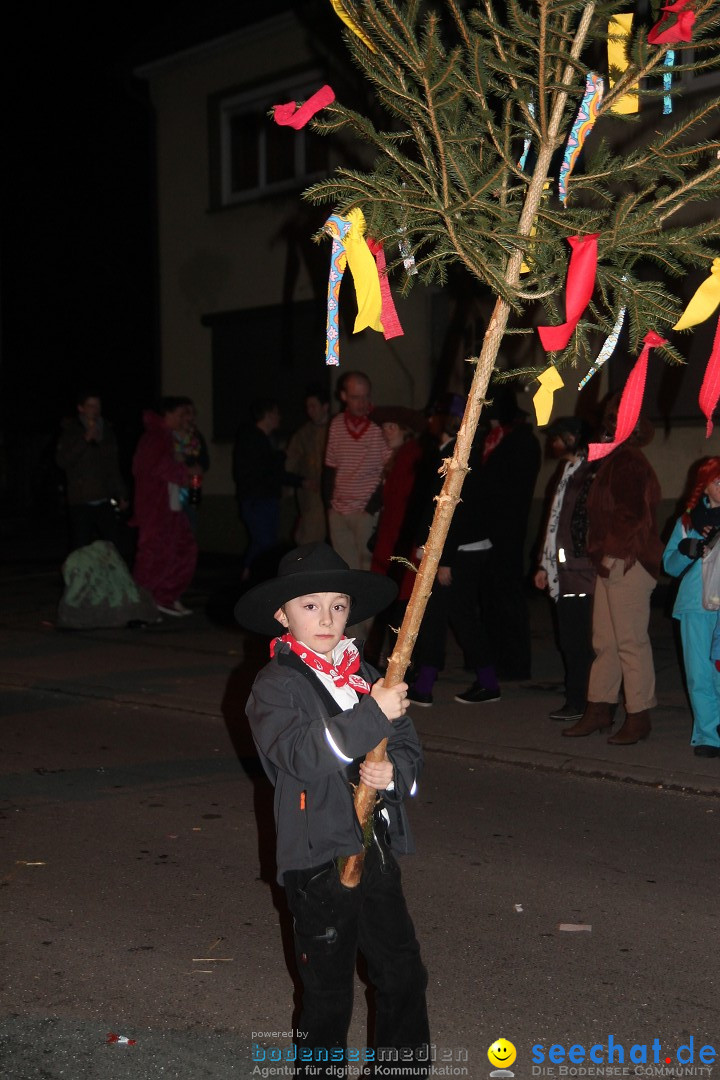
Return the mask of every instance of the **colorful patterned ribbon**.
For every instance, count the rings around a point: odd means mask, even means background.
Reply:
[[[403,264],[408,275],[417,275],[418,271],[416,265],[414,256],[407,240],[401,237],[398,245],[400,253],[403,259]],[[397,231],[402,234],[407,231],[403,226]]]
[[[606,362],[615,350],[624,323],[626,312],[626,306],[622,306],[619,311],[616,321],[612,330],[602,347],[595,361],[584,377],[580,382],[578,386],[578,391],[582,390],[587,383],[592,377]],[[622,281],[627,282],[627,276],[623,274]]]
[[[713,430],[712,417],[720,397],[720,319],[719,319],[712,348],[699,394],[698,401],[701,410],[706,418],[706,438],[709,438]]]
[[[328,286],[326,340],[326,366],[339,366],[339,295],[342,279],[347,263],[347,258],[344,246],[344,240],[351,223],[340,215],[332,215],[326,222],[324,229],[332,238],[332,248]]]
[[[522,153],[518,163],[518,168],[524,171],[528,155],[531,145],[531,137],[529,133],[524,139],[524,140]],[[536,114],[534,101],[530,101],[528,104],[528,111],[534,119]]]
[[[541,387],[533,397],[537,423],[540,427],[544,426],[549,422],[552,411],[554,393],[565,385],[558,370],[554,365],[551,365],[537,377]]]
[[[375,257],[381,293],[381,320],[384,336],[386,340],[404,335],[393,299],[387,274],[386,260],[382,244],[367,236],[366,241],[371,254]]]
[[[600,233],[568,237],[572,252],[568,270],[566,289],[566,322],[557,326],[539,326],[538,330],[543,346],[547,351],[556,351],[566,347],[593,293],[597,262],[597,240]]]
[[[694,326],[705,321],[711,317],[720,304],[720,258],[715,258],[712,263],[710,275],[702,282],[689,302],[683,314],[672,329],[681,330]]]
[[[694,11],[689,7],[691,0],[675,0],[675,2],[663,5],[663,15],[647,35],[647,39],[650,44],[671,44],[691,41],[696,16]],[[676,18],[675,22],[668,26],[674,14]]]
[[[667,343],[668,342],[653,330],[646,334],[642,351],[628,378],[620,400],[614,441],[606,443],[590,443],[588,453],[588,461],[600,460],[608,455],[626,440],[636,428],[640,413],[645,387],[650,349]]]
[[[342,4],[341,0],[330,0],[331,3],[336,13],[351,31],[365,44],[367,48],[374,52],[376,51],[374,46],[355,22],[346,12]]]
[[[335,93],[329,85],[325,85],[299,107],[293,102],[273,106],[273,119],[279,126],[290,126],[296,130],[300,129],[319,111],[324,108],[335,100]]]
[[[604,81],[601,76],[594,72],[588,72],[586,76],[585,92],[567,142],[559,176],[559,199],[564,204],[567,198],[567,182],[574,168],[585,141],[596,122],[598,109],[604,93]]]
[[[671,93],[672,87],[672,71],[666,71],[663,75],[663,87],[664,91],[663,106],[663,115],[671,115],[673,110]],[[669,49],[666,54],[665,59],[666,66],[673,68],[675,60],[675,50]]]
[[[326,365],[339,366],[339,324],[338,320],[340,287],[345,268],[349,265],[355,287],[358,310],[353,330],[356,334],[367,327],[382,332],[382,296],[378,270],[365,238],[366,224],[362,211],[356,207],[349,211],[346,217],[332,215],[323,227],[333,240],[328,288],[326,348]]]
[[[629,66],[629,62],[627,58],[627,47],[631,32],[633,19],[633,13],[617,13],[608,23],[608,65],[609,73],[613,68],[623,74]],[[631,93],[627,93],[617,100],[611,107],[612,111],[619,114],[630,114],[638,112],[638,84],[634,82]],[[615,79],[610,74],[610,88],[614,87]]]

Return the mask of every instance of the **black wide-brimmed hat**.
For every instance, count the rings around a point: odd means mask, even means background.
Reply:
[[[422,413],[404,406],[391,405],[376,407],[371,414],[371,420],[380,426],[385,423],[395,423],[400,427],[419,434],[423,432],[426,426],[426,419]]]
[[[351,570],[345,561],[326,543],[317,543],[298,547],[284,556],[279,564],[277,577],[254,587],[241,597],[235,607],[235,619],[247,629],[270,636],[277,635],[280,624],[274,619],[274,614],[284,603],[297,597],[320,592],[338,592],[350,596],[352,603],[348,623],[353,625],[381,612],[395,597],[397,590],[395,583],[385,576],[365,571]]]

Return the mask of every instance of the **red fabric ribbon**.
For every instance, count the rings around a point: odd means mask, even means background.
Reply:
[[[273,117],[276,123],[281,126],[290,126],[296,130],[301,128],[319,111],[335,100],[335,93],[329,85],[325,85],[314,94],[301,106],[297,109],[295,101],[273,106]]]
[[[614,441],[606,443],[590,443],[588,453],[588,461],[598,460],[608,455],[630,436],[637,426],[644,393],[650,348],[666,344],[666,340],[653,330],[646,334],[642,351],[628,378],[620,400]]]
[[[566,291],[566,322],[558,326],[540,326],[538,330],[543,346],[547,351],[556,351],[566,347],[578,322],[589,302],[594,289],[597,260],[597,240],[600,233],[583,236],[571,236],[567,238],[572,250],[567,276]]]
[[[387,275],[386,260],[382,244],[370,237],[366,237],[367,246],[375,259],[378,272],[381,294],[381,321],[385,340],[405,335],[399,320],[391,292]]]
[[[713,344],[700,391],[698,401],[701,410],[706,418],[706,438],[709,438],[713,430],[712,416],[720,398],[720,320],[719,318]]]
[[[663,15],[647,35],[647,39],[650,44],[670,44],[691,41],[693,28],[696,17],[695,12],[688,6],[692,0],[675,0],[675,2],[663,6]],[[676,15],[676,20],[672,25],[667,26],[673,14]]]
[[[369,694],[372,686],[361,676],[357,674],[360,667],[360,658],[358,649],[352,644],[348,645],[339,663],[334,665],[299,641],[289,632],[280,637],[276,638],[270,644],[270,656],[274,656],[279,642],[288,643],[292,652],[296,654],[306,665],[314,670],[331,676],[335,685],[339,687],[348,685],[359,694]]]

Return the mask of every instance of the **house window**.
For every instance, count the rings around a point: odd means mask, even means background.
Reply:
[[[264,195],[296,189],[328,173],[328,141],[305,128],[298,130],[276,125],[269,114],[273,105],[290,101],[304,101],[322,85],[323,80],[319,73],[307,73],[265,84],[261,87],[214,96],[210,103],[212,207],[224,207],[254,199]]]

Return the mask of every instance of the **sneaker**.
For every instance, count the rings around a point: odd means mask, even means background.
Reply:
[[[418,705],[422,707],[428,707],[433,705],[433,698],[431,693],[423,693],[410,688],[407,694],[407,698],[410,703]]]
[[[579,720],[584,714],[584,707],[577,707],[566,704],[548,713],[549,719],[557,721],[572,721]]]
[[[454,700],[460,703],[467,704],[476,704],[500,700],[501,694],[499,689],[490,690],[475,682],[470,688],[462,693],[455,696]]]
[[[720,756],[720,747],[706,744],[699,744],[692,749],[695,756],[708,758]]]
[[[156,604],[157,609],[165,614],[177,617],[184,617],[192,614],[192,611],[180,603],[180,601],[176,601],[171,605]]]

